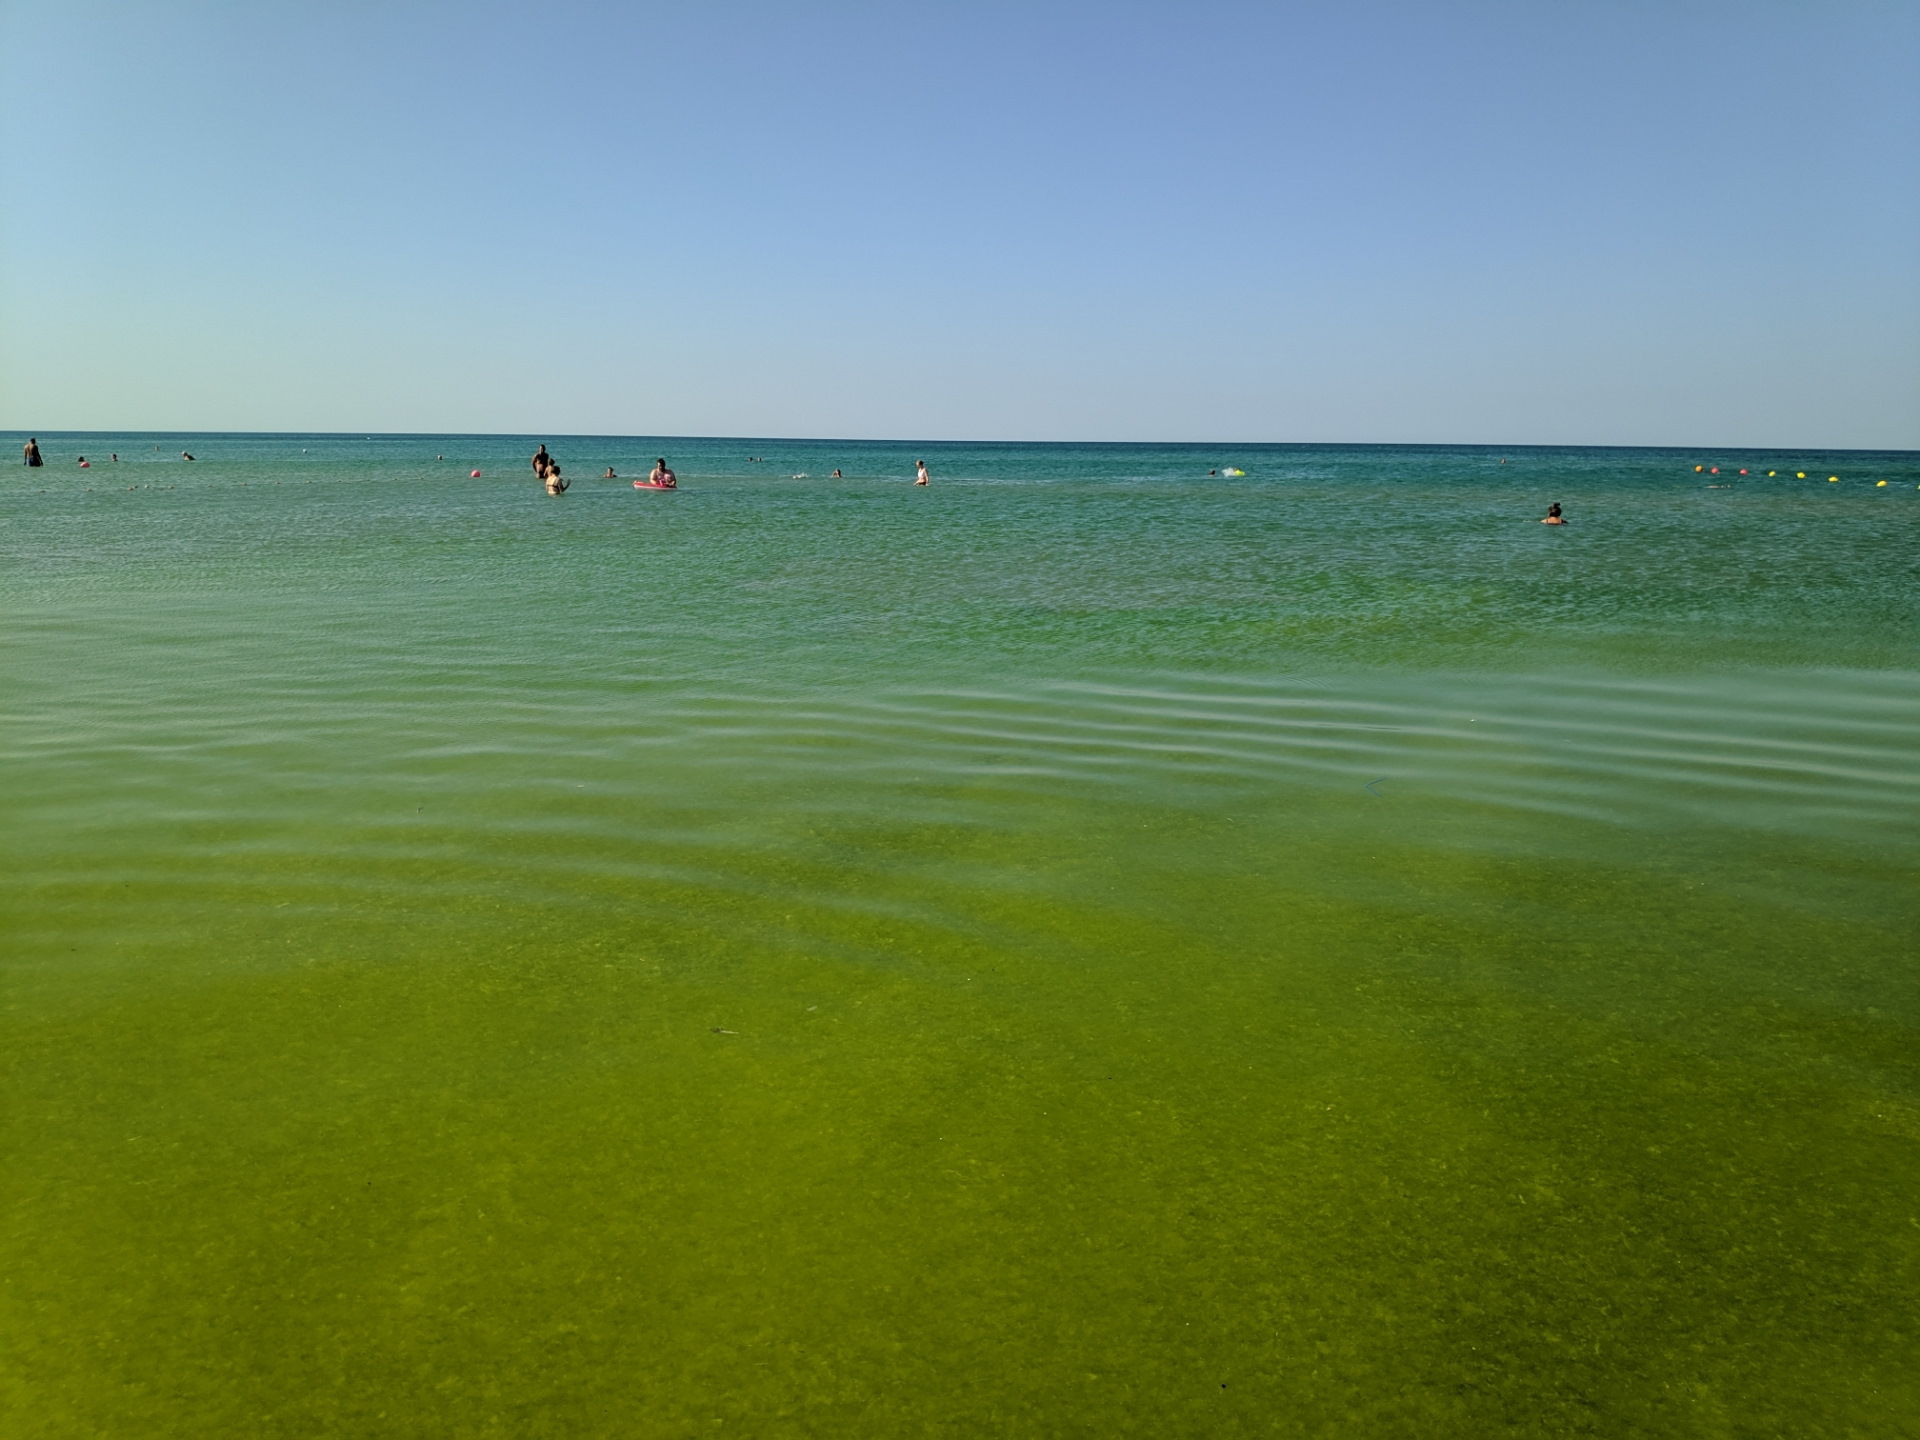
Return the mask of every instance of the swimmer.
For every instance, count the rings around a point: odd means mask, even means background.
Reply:
[[[79,456],[77,462],[80,468],[90,468],[90,464],[84,456]]]
[[[1209,478],[1217,478],[1217,470],[1211,469],[1207,472]]]
[[[44,463],[36,439],[30,438],[23,447],[23,462],[26,466],[36,468],[42,467]]]
[[[183,450],[182,455],[183,460],[192,461],[195,459],[191,454]]]
[[[841,470],[837,468],[832,471],[831,478],[843,478]]]
[[[930,482],[930,476],[924,460],[916,460],[916,466],[917,472],[915,484],[919,486],[927,486]]]
[[[532,457],[532,467],[539,478],[545,480],[551,463],[551,459],[543,442]]]
[[[1560,502],[1552,502],[1550,506],[1547,515],[1542,519],[1541,523],[1549,525],[1562,525],[1567,523],[1563,517]]]
[[[609,466],[606,470],[603,478],[617,478],[613,467]]]
[[[110,461],[116,464],[118,459],[117,452],[110,454]]]
[[[548,457],[543,477],[546,493],[556,496],[565,493],[570,484],[562,478],[560,466]]]
[[[656,460],[656,464],[649,473],[648,480],[650,484],[666,488],[677,488],[677,476],[667,465],[663,457]]]

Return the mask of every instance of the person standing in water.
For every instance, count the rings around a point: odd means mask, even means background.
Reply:
[[[568,482],[563,479],[560,466],[549,457],[546,462],[543,478],[546,491],[549,495],[561,495],[568,489]]]
[[[543,442],[532,457],[532,467],[538,477],[545,481],[552,461]]]
[[[916,460],[916,466],[917,472],[915,484],[919,486],[927,486],[930,482],[930,476],[924,460]]]
[[[677,488],[677,478],[672,470],[667,466],[663,456],[656,460],[656,466],[649,472],[648,483],[663,488]]]
[[[23,461],[26,466],[36,468],[42,467],[44,463],[37,444],[37,439],[30,438],[23,447]]]

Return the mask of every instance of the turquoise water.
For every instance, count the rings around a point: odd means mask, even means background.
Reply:
[[[1920,457],[1913,454],[543,439],[575,485],[549,499],[526,466],[534,438],[40,435],[48,468],[0,471],[4,1125],[0,1409],[8,1434],[1914,1434],[1920,1250],[1915,860],[1920,857]],[[626,477],[665,454],[682,491],[635,493]]]

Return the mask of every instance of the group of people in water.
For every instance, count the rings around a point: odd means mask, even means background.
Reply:
[[[42,468],[45,463],[36,438],[30,437],[23,447],[23,463],[30,468]],[[91,462],[84,456],[77,456],[77,464],[79,468],[91,468]],[[183,450],[181,459],[191,461],[196,457]],[[118,452],[111,452],[110,462],[118,463]]]
[[[568,489],[568,482],[562,478],[559,466],[542,442],[531,459],[535,474],[543,481],[548,495],[560,495]],[[636,488],[676,489],[677,479],[663,458],[659,458],[645,482],[635,481]],[[1557,526],[1567,524],[1558,501],[1551,503],[1542,524]],[[927,487],[930,483],[930,472],[924,459],[917,459],[915,485]],[[613,466],[607,466],[603,478],[617,478]],[[831,478],[842,479],[842,471],[836,467],[831,473]],[[1229,475],[1243,475],[1244,471],[1229,467]],[[762,457],[748,457],[749,463],[764,463]],[[1216,477],[1216,470],[1208,470],[1209,477]]]
[[[549,453],[543,442],[531,458],[532,468],[550,496],[564,494],[570,483],[563,478],[559,464]],[[644,481],[634,481],[636,488],[677,489],[677,476],[661,456]],[[925,486],[930,483],[930,475],[925,460],[917,460],[915,485]],[[613,467],[608,465],[602,478],[611,479],[618,478]],[[837,468],[832,471],[832,478],[843,478],[841,470]],[[750,463],[759,463],[761,457],[749,457]]]
[[[563,478],[560,467],[542,442],[531,458],[532,468],[549,495],[564,494],[570,483]],[[633,482],[637,488],[677,489],[677,477],[662,457],[657,459],[646,480]],[[924,459],[916,460],[916,486],[930,485],[930,473]],[[608,465],[602,478],[611,479],[617,478],[614,468]],[[831,478],[842,478],[842,471],[837,468],[832,471]],[[749,457],[750,462],[758,462],[760,457]]]
[[[542,442],[532,457],[532,468],[549,495],[562,495],[568,490],[570,483],[563,476],[560,466]],[[677,489],[677,478],[663,457],[658,458],[646,481],[634,483],[639,488]],[[30,467],[42,467],[44,461],[36,440],[30,437],[23,448],[24,463]],[[1555,526],[1567,524],[1560,502],[1551,503],[1541,523]],[[927,486],[930,482],[930,474],[925,460],[916,460],[916,486]],[[603,478],[617,478],[614,468],[608,465]],[[82,468],[91,468],[83,455],[78,462]],[[843,478],[837,467],[832,473],[832,478]],[[182,459],[193,460],[193,456],[183,450]],[[111,458],[118,461],[116,452]]]
[[[549,453],[543,442],[531,458],[532,468],[549,495],[560,495],[566,492],[570,484],[563,476],[560,465]],[[660,457],[645,482],[635,482],[637,488],[677,489],[677,477]],[[608,465],[602,478],[611,479],[618,478],[613,467]]]
[[[532,469],[542,482],[548,495],[562,495],[569,487],[569,482],[564,479],[559,464],[549,454],[543,442],[532,457]]]

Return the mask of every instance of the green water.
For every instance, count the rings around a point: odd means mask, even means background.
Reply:
[[[49,467],[0,474],[0,940],[0,1431],[10,1436],[1345,1435],[1920,1435],[1920,904],[1920,456],[552,440],[575,489],[541,496],[517,439],[39,436]],[[592,477],[667,453],[684,490],[661,496]]]

